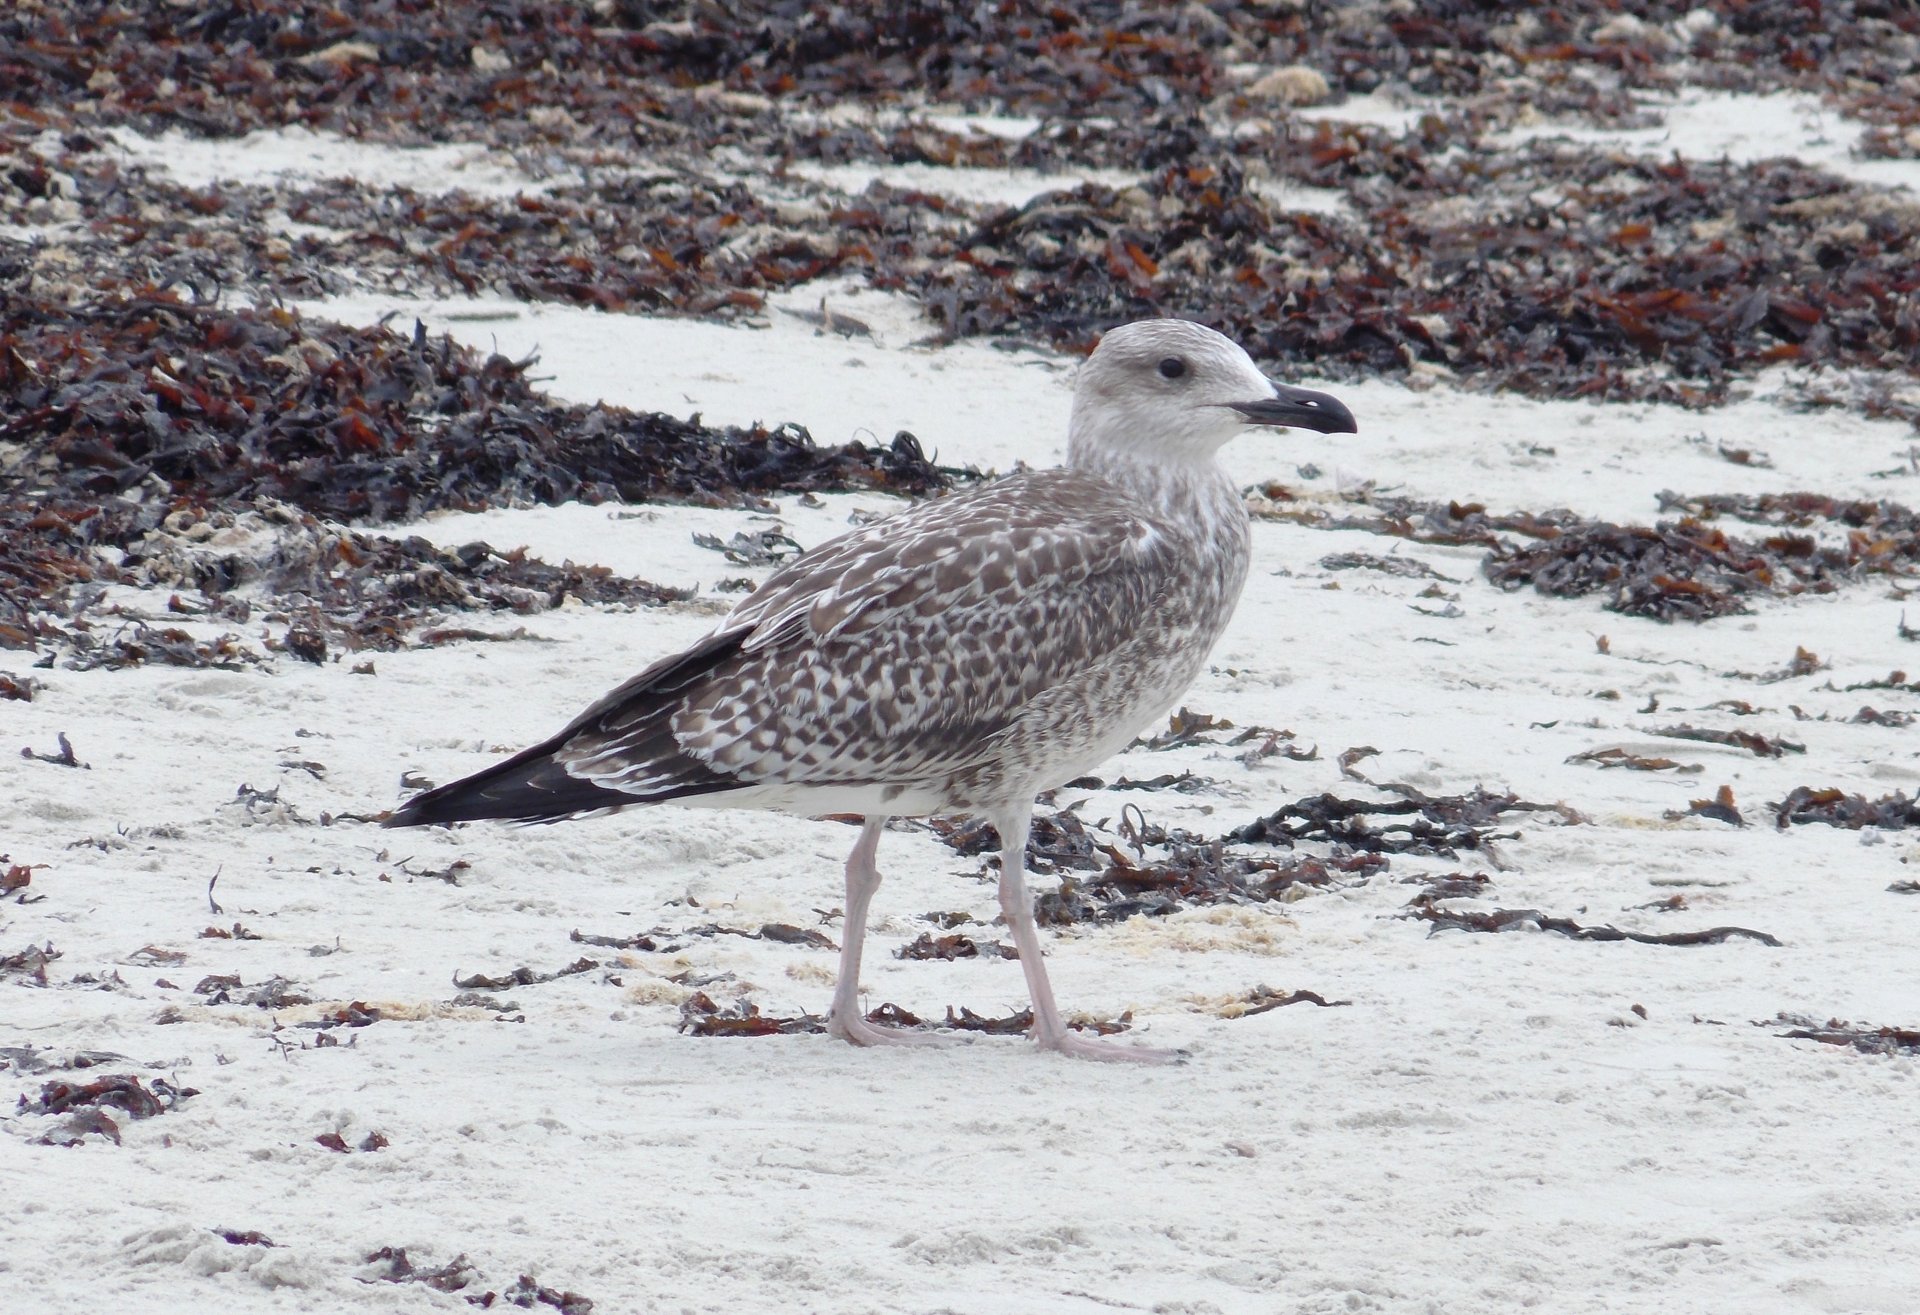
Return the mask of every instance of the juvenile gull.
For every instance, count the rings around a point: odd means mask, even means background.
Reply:
[[[1251,540],[1243,499],[1214,456],[1241,429],[1259,425],[1354,433],[1352,414],[1333,397],[1268,381],[1239,345],[1198,324],[1163,318],[1110,331],[1077,374],[1065,468],[1022,473],[909,510],[818,546],[781,568],[690,649],[656,663],[606,695],[553,737],[466,779],[419,794],[395,810],[386,826],[487,819],[545,822],[657,801],[861,815],[865,823],[846,865],[843,948],[827,1029],[854,1044],[921,1043],[934,1038],[872,1024],[859,1009],[859,970],[869,904],[881,880],[875,853],[888,817],[970,813],[993,823],[1001,839],[999,898],[1032,997],[1032,1038],[1043,1048],[1098,1059],[1165,1059],[1168,1053],[1081,1036],[1065,1026],[1049,985],[1023,870],[1035,795],[1090,771],[1166,713],[1194,679],[1229,619],[1247,575]]]

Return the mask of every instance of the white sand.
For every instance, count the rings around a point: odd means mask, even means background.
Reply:
[[[406,769],[446,781],[555,728],[605,688],[709,626],[716,580],[744,573],[688,539],[763,524],[740,512],[572,507],[436,518],[419,529],[448,544],[481,537],[710,591],[692,604],[630,613],[571,607],[523,622],[547,643],[473,644],[379,656],[372,677],[283,659],[267,672],[46,672],[34,703],[0,702],[0,851],[34,866],[32,905],[0,904],[0,954],[52,943],[51,989],[0,985],[0,1045],[120,1052],[109,1067],[200,1089],[175,1111],[71,1150],[33,1144],[57,1119],[0,1114],[0,1181],[9,1185],[0,1280],[6,1311],[451,1311],[524,1275],[592,1297],[598,1311],[1067,1312],[1904,1312],[1920,1308],[1920,1184],[1912,1063],[1779,1038],[1778,1012],[1920,1026],[1913,969],[1920,900],[1885,888],[1920,875],[1911,833],[1774,830],[1765,803],[1802,784],[1882,794],[1920,781],[1913,731],[1821,720],[1912,698],[1826,689],[1920,666],[1881,583],[1700,626],[1666,626],[1488,585],[1473,552],[1261,523],[1247,597],[1191,707],[1292,731],[1321,758],[1244,768],[1220,748],[1125,755],[1107,777],[1193,770],[1221,783],[1214,794],[1092,794],[1082,816],[1110,820],[1123,804],[1215,835],[1313,791],[1364,794],[1333,762],[1350,745],[1381,749],[1360,770],[1443,794],[1483,785],[1577,808],[1590,824],[1521,821],[1500,862],[1396,859],[1390,875],[1279,907],[1200,911],[1052,939],[1054,981],[1069,1011],[1134,1012],[1141,1039],[1192,1048],[1190,1064],[1147,1072],[1057,1061],[1004,1038],[933,1052],[861,1052],[821,1037],[702,1041],[675,1032],[684,970],[778,1014],[825,1006],[832,952],[719,935],[667,956],[588,949],[567,934],[820,922],[854,833],[837,823],[662,808],[552,828],[393,832],[319,816],[391,807]],[[1914,478],[1878,479],[1912,439],[1904,428],[1751,401],[1705,415],[1370,386],[1337,388],[1361,421],[1359,437],[1248,434],[1229,451],[1235,475],[1329,495],[1342,481],[1491,504],[1651,521],[1654,492],[1798,489],[1915,499]],[[403,308],[474,343],[541,352],[558,395],[703,414],[709,422],[801,421],[825,443],[910,429],[943,461],[999,468],[1058,459],[1070,384],[1064,362],[977,345],[915,347],[932,329],[883,297],[815,289],[876,326],[874,340],[825,338],[777,310],[763,331],[525,307],[486,321],[453,304]],[[888,835],[865,980],[873,1003],[1000,1012],[1023,1003],[1015,964],[893,960],[935,909],[993,916],[982,874],[922,831]],[[1488,902],[1659,932],[1735,924],[1776,934],[1784,946],[1585,944],[1538,933],[1425,935],[1396,876],[1457,869],[1493,875]],[[560,969],[586,953],[600,969],[510,991],[524,1022],[450,1006],[455,974]],[[1461,618],[1422,615],[1424,581],[1318,566],[1341,550],[1414,556],[1454,578]],[[193,984],[218,973],[289,978],[319,1005],[278,1011],[201,1004]],[[465,1255],[479,1272],[462,1293],[360,1280],[376,1247],[403,1245],[423,1268]],[[1681,721],[1782,735],[1807,749],[1777,761],[1648,734]],[[811,545],[884,497],[781,498],[781,521]],[[1567,757],[1614,744],[1675,757],[1697,773],[1605,771]],[[1353,1002],[1230,1019],[1228,1003],[1261,984]],[[318,1008],[359,1000],[386,1016],[314,1049]],[[1752,827],[1662,816],[1730,784]],[[1724,674],[1782,668],[1803,645],[1830,669],[1770,684]],[[65,731],[88,771],[23,760]],[[1774,469],[1728,465],[1716,442],[1766,448]],[[279,789],[283,812],[235,803],[240,785]],[[330,1131],[389,1145],[342,1154],[314,1142]],[[230,1245],[213,1230],[261,1230],[277,1247]],[[0,1095],[38,1094],[43,1077],[12,1073]],[[412,875],[463,860],[458,886]],[[1733,697],[1761,709],[1739,720],[1706,705]],[[201,939],[240,921],[261,940]],[[399,303],[334,304],[359,319]],[[1684,912],[1639,908],[1681,893]]]

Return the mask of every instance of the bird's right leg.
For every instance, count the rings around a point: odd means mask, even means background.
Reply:
[[[827,1023],[827,1032],[857,1045],[934,1044],[949,1039],[868,1022],[859,1005],[859,980],[862,952],[870,903],[882,880],[876,861],[877,848],[887,817],[869,815],[846,865],[846,888],[839,973]]]
[[[1185,1057],[1180,1052],[1114,1042],[1084,1035],[1069,1028],[1059,1011],[1048,977],[1037,932],[1033,901],[1024,879],[1028,835],[1031,824],[1031,806],[1006,810],[991,817],[1002,841],[999,901],[1017,951],[1029,990],[1033,1015],[1032,1038],[1040,1048],[1075,1057],[1107,1061],[1149,1063],[1177,1062]]]

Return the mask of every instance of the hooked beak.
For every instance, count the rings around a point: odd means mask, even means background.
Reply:
[[[1345,405],[1330,395],[1274,382],[1275,397],[1267,399],[1229,404],[1249,425],[1280,426],[1308,429],[1323,433],[1358,433],[1354,417]]]

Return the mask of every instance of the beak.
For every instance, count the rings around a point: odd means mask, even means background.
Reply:
[[[1308,429],[1323,433],[1358,433],[1354,417],[1345,405],[1330,395],[1274,382],[1275,396],[1268,399],[1228,404],[1250,425],[1278,426]]]

